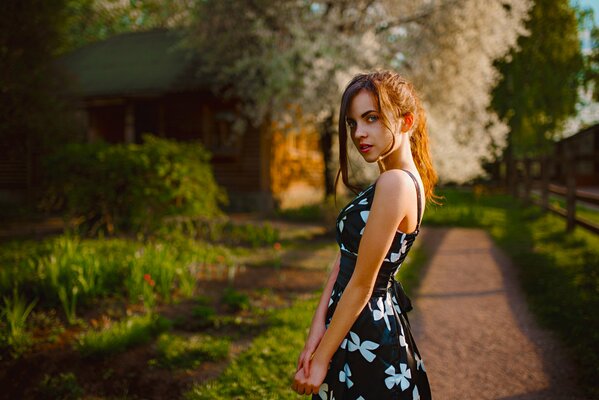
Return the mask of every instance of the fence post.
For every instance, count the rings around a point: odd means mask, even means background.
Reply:
[[[541,206],[544,211],[548,211],[549,184],[549,180],[550,160],[548,156],[544,155],[541,159]]]
[[[564,164],[566,177],[566,202],[567,224],[566,228],[567,232],[573,231],[575,227],[575,217],[576,219],[575,211],[576,189],[575,183],[576,165],[576,160],[571,152],[567,152],[566,155]]]

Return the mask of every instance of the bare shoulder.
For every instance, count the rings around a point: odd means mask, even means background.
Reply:
[[[408,196],[410,196],[412,183],[411,177],[405,172],[401,170],[393,169],[394,170],[389,170],[382,173],[377,180],[376,185],[376,193],[380,194],[380,197],[390,201],[393,204],[399,202]]]

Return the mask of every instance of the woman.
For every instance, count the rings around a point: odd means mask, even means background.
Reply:
[[[418,233],[424,205],[422,199],[434,201],[433,189],[438,179],[430,160],[425,114],[413,86],[396,73],[387,70],[354,76],[343,93],[339,117],[340,168],[335,183],[342,177],[344,184],[356,193],[360,188],[349,184],[347,162],[347,129],[354,144],[367,163],[377,162],[380,174],[376,181],[357,195],[338,215],[336,233],[340,250],[315,313],[305,346],[299,357],[297,370],[292,387],[300,394],[314,394],[313,399],[410,399],[432,399],[423,359],[413,339],[406,313],[411,309],[410,301],[394,277],[409,251]]]

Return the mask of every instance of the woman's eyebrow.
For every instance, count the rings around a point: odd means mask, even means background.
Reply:
[[[365,112],[361,115],[362,118],[372,112],[376,112],[376,110],[369,110]]]

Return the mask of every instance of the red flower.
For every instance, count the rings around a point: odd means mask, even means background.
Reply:
[[[275,242],[273,246],[275,249],[276,250],[281,250],[282,247],[280,243],[279,242]]]
[[[152,279],[150,274],[144,274],[144,280],[146,280],[149,284]]]
[[[150,286],[153,287],[155,286],[155,282],[152,278],[149,282]]]

